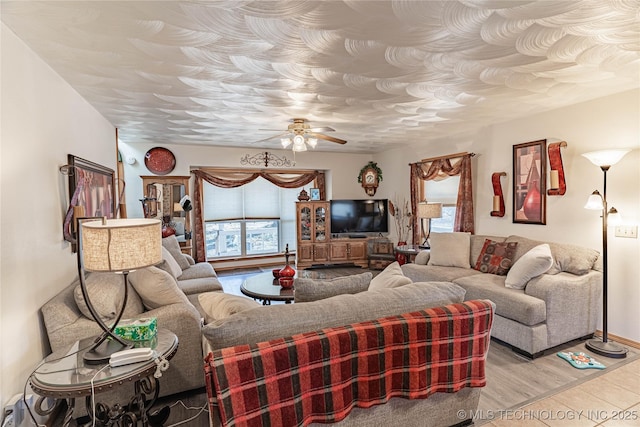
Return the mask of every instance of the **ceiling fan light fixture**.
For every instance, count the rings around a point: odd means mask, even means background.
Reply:
[[[307,139],[307,143],[311,148],[315,148],[317,144],[317,138],[309,138]]]
[[[291,138],[281,138],[281,143],[283,148],[287,148],[292,142]]]
[[[303,136],[299,134],[297,134],[293,137],[293,141],[294,145],[299,145],[304,144],[305,140]]]

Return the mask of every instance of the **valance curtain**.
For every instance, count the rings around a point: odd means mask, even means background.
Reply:
[[[249,183],[261,177],[281,188],[298,188],[316,180],[316,184],[320,191],[321,200],[325,200],[325,175],[323,171],[267,171],[261,170],[231,171],[226,169],[206,168],[198,168],[190,171],[194,176],[194,193],[193,197],[194,219],[194,233],[192,237],[195,250],[195,258],[197,262],[206,261],[206,253],[204,233],[203,202],[203,181],[222,188],[235,188]]]
[[[474,233],[474,223],[473,204],[471,159],[475,154],[469,153],[462,156],[458,155],[453,155],[450,157],[444,156],[431,161],[427,160],[420,162],[410,164],[411,172],[410,184],[411,186],[411,204],[412,212],[417,212],[418,198],[421,198],[419,180],[441,180],[451,176],[455,176],[460,175],[460,180],[456,205],[456,213],[454,225],[454,231],[469,232]],[[413,224],[413,241],[416,242],[420,240],[418,224],[419,219],[415,214],[412,218]],[[461,159],[452,164],[452,159]]]

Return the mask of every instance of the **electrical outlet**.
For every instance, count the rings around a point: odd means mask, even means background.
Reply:
[[[637,238],[638,226],[636,225],[628,225],[624,226],[616,226],[615,229],[615,237]]]

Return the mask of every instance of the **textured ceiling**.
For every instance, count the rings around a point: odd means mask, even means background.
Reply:
[[[546,1],[469,0],[451,1],[210,1],[206,2],[148,1],[59,1],[2,1],[1,19],[117,128],[122,142],[174,143],[279,148],[279,139],[250,144],[284,131],[292,117],[305,117],[315,126],[330,126],[337,130],[329,135],[349,141],[344,146],[321,140],[316,150],[373,152],[409,143],[424,142],[455,133],[471,132],[490,124],[640,86],[640,0]]]

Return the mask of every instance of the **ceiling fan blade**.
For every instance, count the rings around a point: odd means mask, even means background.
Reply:
[[[336,130],[330,127],[314,127],[316,128],[311,128],[307,130],[310,132],[333,132]]]
[[[310,132],[306,134],[312,137],[329,141],[341,144],[346,144],[347,142],[348,141],[344,140],[326,135],[317,133]]]
[[[267,138],[252,142],[252,144],[254,144],[271,140],[273,139],[282,137],[291,133],[287,131],[280,134],[275,135]]]

